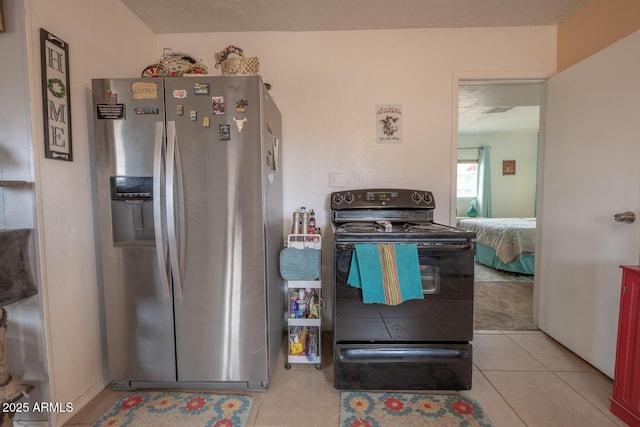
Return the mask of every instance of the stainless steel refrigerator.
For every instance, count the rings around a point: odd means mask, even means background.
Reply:
[[[192,387],[267,390],[283,338],[284,285],[276,267],[283,239],[281,148],[281,115],[260,76],[212,77],[189,77],[130,79],[96,79],[92,80],[95,132],[95,176],[101,264],[110,380],[115,388],[162,387]]]

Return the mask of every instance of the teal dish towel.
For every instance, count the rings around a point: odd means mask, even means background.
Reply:
[[[311,248],[284,248],[280,254],[280,272],[283,279],[291,281],[306,281],[319,279],[320,273],[320,250]]]
[[[423,295],[417,247],[415,244],[356,244],[352,259],[347,283],[354,287],[362,289],[363,303],[377,303],[389,305],[397,305],[407,300],[414,299],[424,299]]]

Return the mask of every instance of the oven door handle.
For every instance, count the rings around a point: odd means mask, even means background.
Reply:
[[[457,243],[447,242],[417,242],[416,244],[419,250],[422,249],[427,249],[437,251],[449,251],[472,250],[475,248],[475,244],[472,242]],[[355,243],[339,243],[335,245],[337,250],[351,250],[355,249]]]
[[[371,362],[375,363],[390,362],[402,362],[406,363],[432,361],[435,359],[461,359],[467,357],[469,350],[462,349],[440,348],[429,348],[411,349],[395,348],[373,349],[339,349],[339,360],[344,363],[356,363]]]

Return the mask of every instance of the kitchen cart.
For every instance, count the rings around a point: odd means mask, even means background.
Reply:
[[[316,369],[321,369],[321,312],[322,292],[321,269],[321,250],[322,240],[320,234],[289,234],[286,243],[286,247],[302,250],[309,256],[301,257],[307,265],[303,269],[308,270],[300,276],[310,280],[286,280],[287,296],[287,323],[288,339],[286,368],[290,369],[292,364],[315,364]]]

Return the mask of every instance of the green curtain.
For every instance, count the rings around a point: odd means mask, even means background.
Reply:
[[[489,218],[492,217],[491,206],[491,182],[490,175],[491,177],[490,164],[490,146],[483,146],[479,148],[478,163],[478,189],[477,204],[478,216]]]
[[[536,185],[535,189],[534,208],[534,217],[537,217],[537,213],[538,191],[538,169],[539,163],[539,138],[540,134],[538,131],[537,135],[536,154]]]

